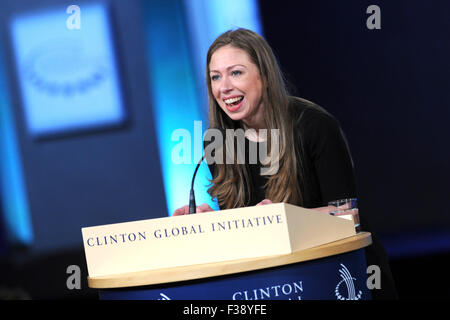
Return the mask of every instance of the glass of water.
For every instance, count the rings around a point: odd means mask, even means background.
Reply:
[[[349,198],[343,199],[328,202],[329,210],[329,214],[335,216],[346,219],[351,220],[354,222],[355,229],[356,233],[361,231],[360,222],[357,203],[357,198]]]

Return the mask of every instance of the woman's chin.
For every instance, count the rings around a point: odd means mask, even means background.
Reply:
[[[244,120],[245,117],[243,115],[239,114],[229,114],[229,117],[234,121],[240,121]]]
[[[234,121],[240,121],[244,119],[245,119],[245,113],[242,107],[241,109],[240,107],[239,111],[235,112],[231,112],[228,110],[226,110],[226,115],[227,113],[228,117]]]

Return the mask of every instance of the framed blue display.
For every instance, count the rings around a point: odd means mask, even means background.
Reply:
[[[32,12],[16,14],[10,19],[9,24],[14,59],[24,116],[27,130],[32,137],[36,138],[101,129],[122,125],[126,119],[119,73],[109,12],[106,5],[102,3],[89,3],[73,9],[62,6],[43,9]]]

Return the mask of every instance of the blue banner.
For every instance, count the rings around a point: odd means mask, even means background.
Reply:
[[[225,276],[158,285],[135,287],[123,289],[114,289],[100,290],[99,294],[101,300],[112,300],[116,299],[125,300],[255,300],[371,300],[371,295],[366,284],[367,278],[364,248],[351,252],[315,260],[266,269]]]

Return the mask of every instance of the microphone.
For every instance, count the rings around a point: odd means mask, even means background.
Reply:
[[[196,213],[196,206],[194,190],[194,181],[196,176],[197,170],[198,172],[199,167],[204,159],[206,155],[203,155],[201,159],[198,163],[194,172],[193,178],[192,178],[190,194],[189,203],[189,214]]]

